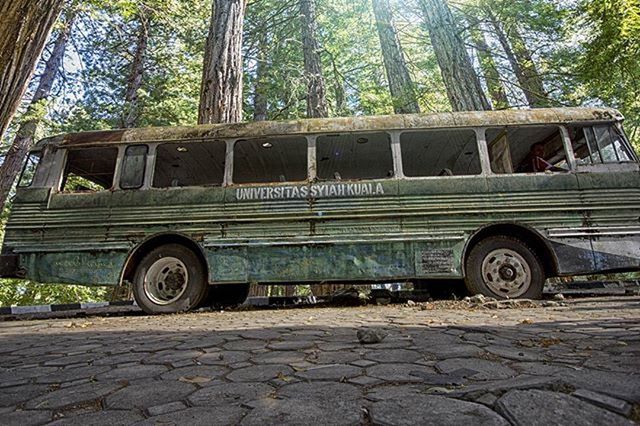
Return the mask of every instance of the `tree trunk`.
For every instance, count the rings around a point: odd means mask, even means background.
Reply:
[[[63,0],[3,0],[0,5],[0,137],[3,135],[13,116],[26,89],[36,63],[41,54],[54,22],[57,18],[63,5]]]
[[[399,114],[404,113],[420,113],[419,106],[417,102],[413,83],[411,80],[397,33],[392,21],[392,15],[388,0],[373,0],[373,8],[376,21],[376,25],[382,51],[386,73],[395,113]]]
[[[479,79],[474,70],[462,40],[456,28],[453,16],[445,0],[420,0],[420,5],[424,14],[432,45],[437,58],[449,99],[454,111],[490,110],[491,108],[482,89]]]
[[[148,20],[144,11],[142,9],[138,14],[137,20],[139,24],[138,35],[136,44],[125,93],[125,98],[122,124],[124,128],[129,128],[136,127],[140,114],[140,110],[138,93],[143,83],[144,64],[148,41]]]
[[[486,13],[509,62],[512,69],[530,107],[535,108],[544,107],[549,105],[549,101],[544,88],[542,80],[538,73],[530,53],[516,29],[514,28],[507,34],[502,25],[497,18],[490,10],[485,10]]]
[[[3,206],[16,178],[20,172],[28,152],[32,146],[36,130],[41,117],[35,117],[29,119],[20,125],[15,138],[5,157],[0,169],[0,206]],[[67,16],[63,28],[61,28],[53,47],[51,54],[47,60],[46,64],[33,97],[27,110],[25,116],[29,117],[37,115],[36,110],[37,106],[47,99],[50,95],[52,87],[63,62],[67,43],[72,29],[76,11],[70,11]]]
[[[320,118],[328,116],[325,88],[318,43],[316,37],[316,29],[315,0],[300,0],[300,9],[303,21],[302,26],[302,41],[304,61],[305,76],[307,80],[307,117],[312,118]]]
[[[266,79],[268,75],[268,69],[269,67],[267,51],[267,38],[265,33],[259,34],[258,47],[256,78],[254,88],[253,104],[254,110],[254,121],[263,121],[267,120],[268,107],[267,90],[267,83]]]
[[[509,102],[498,70],[490,48],[487,43],[483,31],[479,28],[473,28],[470,32],[474,44],[479,58],[480,66],[484,75],[490,97],[494,108],[499,109],[509,108]]]
[[[242,121],[242,91],[243,87],[242,70],[242,49],[244,16],[246,8],[246,0],[214,0],[210,27],[208,36],[206,41],[202,80],[198,123],[233,123]]]

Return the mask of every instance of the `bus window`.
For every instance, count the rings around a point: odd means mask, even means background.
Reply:
[[[240,140],[235,143],[234,152],[233,182],[241,184],[248,183],[293,182],[307,180],[307,140],[303,137],[281,137],[277,138]]]
[[[404,174],[409,177],[467,175],[481,174],[481,166],[475,134],[474,130],[464,129],[458,130],[440,130],[405,132],[401,134],[400,141]]]
[[[365,134],[343,134],[325,135],[317,137],[317,175],[320,180],[336,180],[377,179],[393,177],[393,160],[389,134],[380,132]]]
[[[206,141],[208,142],[170,143],[159,145],[156,150],[156,158],[154,170],[153,187],[160,188],[194,186],[221,186],[223,182],[225,162],[226,146],[225,141]]]
[[[97,148],[82,148],[69,150],[67,156],[67,161],[61,187],[63,192],[92,192],[110,189],[112,186],[118,151],[116,147],[101,147]]]
[[[626,144],[623,137],[615,127],[608,125],[591,126],[573,127],[568,129],[575,157],[578,165],[607,163],[628,162],[634,161],[630,149]]]
[[[122,171],[120,179],[120,188],[125,189],[139,189],[143,184],[146,165],[146,161],[148,149],[148,145],[134,145],[126,148],[122,167]]]
[[[527,126],[525,127],[511,127],[491,128],[486,131],[486,138],[491,164],[492,171],[497,174],[520,173],[555,172],[569,171],[559,126]]]
[[[18,187],[28,187],[32,185],[36,170],[40,160],[41,156],[41,152],[35,152],[28,155],[27,161],[24,167],[18,183]]]

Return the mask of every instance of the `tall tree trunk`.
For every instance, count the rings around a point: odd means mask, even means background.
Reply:
[[[213,0],[212,15],[208,36],[206,42],[201,91],[198,124],[240,122],[242,118],[242,91],[243,87],[242,70],[242,51],[244,16],[246,8],[246,0]]]
[[[432,45],[436,55],[450,102],[454,111],[477,110],[490,110],[491,108],[476,74],[458,31],[452,14],[445,0],[420,0],[420,5],[424,14]]]
[[[256,76],[254,87],[253,105],[254,109],[254,121],[263,121],[267,120],[268,109],[267,84],[268,69],[269,67],[267,49],[267,35],[263,32],[259,34]]]
[[[491,50],[486,41],[484,33],[480,28],[472,28],[470,32],[472,40],[478,54],[480,64],[487,86],[489,94],[494,108],[499,109],[504,109],[510,107],[508,100],[502,81],[500,74],[498,70],[493,56]]]
[[[303,49],[305,74],[307,81],[307,116],[310,118],[320,118],[328,116],[325,88],[318,43],[316,36],[315,0],[300,0],[300,9],[303,21],[302,26],[302,43]]]
[[[3,206],[16,178],[20,172],[27,154],[33,143],[35,133],[41,117],[40,116],[29,119],[21,124],[0,168],[0,206]],[[47,60],[46,64],[33,97],[25,114],[27,117],[36,116],[36,107],[49,97],[57,75],[63,63],[67,43],[72,29],[76,11],[69,11],[65,20],[64,27],[60,29],[52,50],[51,54]]]
[[[395,113],[418,113],[420,112],[418,103],[416,99],[414,86],[411,80],[397,33],[392,21],[392,15],[388,0],[373,0],[373,8],[376,21],[376,25],[382,51],[386,73]]]
[[[13,116],[26,89],[36,63],[41,54],[54,22],[57,18],[63,5],[63,0],[2,0],[0,6],[0,137],[3,135]]]
[[[125,92],[125,98],[122,124],[124,128],[130,128],[135,127],[140,116],[140,110],[138,93],[143,83],[144,65],[149,36],[148,31],[148,27],[149,23],[145,11],[141,10],[138,14],[137,20],[139,24],[137,39],[132,62]]]
[[[522,38],[515,27],[507,34],[503,26],[491,10],[486,9],[485,12],[505,53],[511,67],[530,107],[535,108],[549,106],[549,100],[545,91],[543,83],[536,68],[531,55],[526,46]]]

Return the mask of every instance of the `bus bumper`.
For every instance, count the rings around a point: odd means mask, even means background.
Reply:
[[[15,254],[2,254],[0,257],[0,278],[20,278],[19,267],[19,256]]]

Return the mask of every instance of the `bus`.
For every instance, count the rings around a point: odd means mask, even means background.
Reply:
[[[640,171],[638,159],[622,129],[622,114],[608,108],[552,108],[540,109],[377,116],[80,132],[51,137],[36,144],[22,173],[6,228],[0,261],[1,275],[40,282],[97,285],[131,285],[136,302],[146,313],[171,313],[190,310],[209,302],[234,303],[245,299],[250,284],[376,283],[421,280],[464,280],[469,292],[500,298],[540,298],[546,277],[640,270]]]

